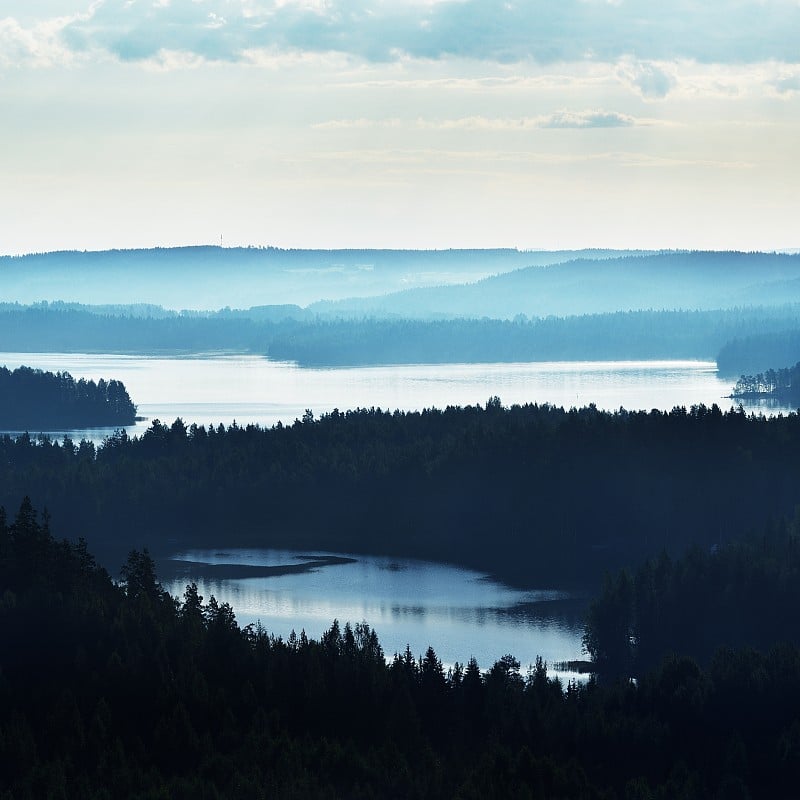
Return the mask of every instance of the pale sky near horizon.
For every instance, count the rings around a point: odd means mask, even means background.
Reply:
[[[665,1],[637,0],[193,0],[0,0],[0,253],[217,243],[290,247],[447,247],[784,249],[800,245],[800,0]]]

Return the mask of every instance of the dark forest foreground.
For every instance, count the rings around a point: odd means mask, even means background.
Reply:
[[[82,544],[57,542],[26,499],[10,526],[0,520],[0,797],[5,798],[415,798],[793,798],[800,774],[800,651],[786,644],[763,656],[751,651],[719,651],[705,672],[693,660],[671,657],[635,685],[627,681],[566,687],[548,678],[541,662],[526,671],[509,655],[483,673],[473,661],[445,672],[433,649],[420,657],[403,652],[387,663],[375,633],[365,624],[334,626],[317,642],[300,635],[283,642],[256,628],[240,629],[230,606],[201,598],[191,584],[180,603],[161,590],[148,554],[132,551],[122,570],[123,583],[115,585]]]

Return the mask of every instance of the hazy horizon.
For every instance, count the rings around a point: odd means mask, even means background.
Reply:
[[[615,247],[602,247],[589,245],[578,247],[549,248],[543,247],[522,247],[500,244],[496,246],[468,247],[456,244],[435,247],[387,246],[360,246],[356,245],[338,247],[321,245],[305,247],[301,245],[286,247],[270,243],[257,244],[249,243],[227,245],[227,244],[195,242],[177,242],[169,245],[146,245],[127,247],[118,246],[78,248],[60,248],[52,250],[39,250],[14,253],[8,252],[0,252],[0,258],[51,255],[62,253],[105,253],[129,251],[158,250],[176,250],[198,248],[209,248],[223,250],[245,250],[252,249],[309,252],[333,252],[362,251],[414,253],[439,253],[457,251],[489,252],[494,251],[515,251],[521,254],[562,253],[571,253],[593,251],[628,253],[633,252],[649,253],[688,252],[727,252],[772,253],[792,255],[800,254],[800,247],[773,247],[749,250],[730,248],[715,248],[711,249],[682,247],[678,246],[661,248],[629,247],[622,245]]]

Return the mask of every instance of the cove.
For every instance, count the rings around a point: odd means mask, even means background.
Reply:
[[[240,626],[261,624],[268,632],[285,639],[294,631],[317,639],[337,618],[341,625],[366,621],[377,633],[388,659],[409,647],[416,657],[432,645],[444,664],[464,663],[474,656],[483,670],[509,652],[521,662],[523,672],[539,655],[550,664],[582,658],[581,639],[586,600],[555,590],[523,591],[506,586],[484,574],[455,566],[409,559],[329,553],[253,549],[224,551],[192,550],[177,553],[158,566],[164,588],[179,598],[192,580],[207,603],[211,596],[232,606]],[[566,680],[577,676],[561,673]]]

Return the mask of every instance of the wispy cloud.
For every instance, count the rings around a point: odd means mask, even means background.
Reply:
[[[702,4],[689,0],[608,2],[604,0],[525,0],[477,0],[372,2],[365,0],[101,0],[72,18],[61,17],[26,25],[7,18],[1,22],[5,59],[10,61],[21,52],[34,62],[45,64],[56,55],[54,40],[69,52],[106,52],[123,61],[149,61],[166,52],[183,52],[210,61],[239,61],[254,50],[338,52],[371,62],[390,62],[406,56],[421,59],[463,58],[508,63],[527,61],[546,64],[581,61],[615,62],[631,58],[628,77],[643,95],[658,97],[670,90],[670,76],[652,62],[688,59],[703,63],[747,63],[772,60],[784,63],[798,62],[797,32],[800,28],[800,5],[794,0],[708,0]]]
[[[574,111],[560,110],[550,114],[531,117],[498,117],[474,116],[437,120],[418,118],[410,121],[398,118],[380,119],[359,118],[353,119],[335,119],[313,124],[313,128],[325,130],[367,129],[396,129],[485,131],[500,132],[516,132],[541,129],[570,129],[619,128],[645,125],[662,124],[654,120],[637,119],[627,114],[598,110]]]
[[[794,74],[782,76],[772,81],[772,85],[777,92],[781,94],[790,94],[800,92],[800,72]]]
[[[645,98],[652,99],[659,99],[665,97],[676,85],[676,77],[662,66],[651,62],[637,61],[627,58],[621,62],[617,72],[619,78],[632,87]]]
[[[307,156],[310,160],[322,162],[339,162],[349,168],[356,164],[379,165],[386,169],[396,168],[402,172],[415,168],[431,172],[453,173],[467,169],[473,173],[476,167],[490,171],[487,166],[505,167],[504,174],[521,165],[552,167],[560,168],[569,165],[608,164],[618,168],[646,168],[661,169],[680,168],[720,170],[752,170],[755,166],[751,161],[660,156],[624,151],[546,153],[523,150],[495,149],[476,150],[423,148],[416,149],[402,148],[372,148],[368,149],[316,152]]]
[[[76,59],[76,53],[63,38],[63,31],[77,21],[81,21],[91,16],[91,9],[88,14],[65,17],[54,17],[24,25],[12,17],[0,18],[0,66],[8,68],[17,68],[29,66],[38,67],[49,67],[71,63]]]
[[[646,125],[653,124],[652,121],[637,120],[629,115],[616,112],[598,111],[587,111],[579,112],[561,111],[541,119],[539,127],[548,128],[580,129],[630,127],[637,125]]]

